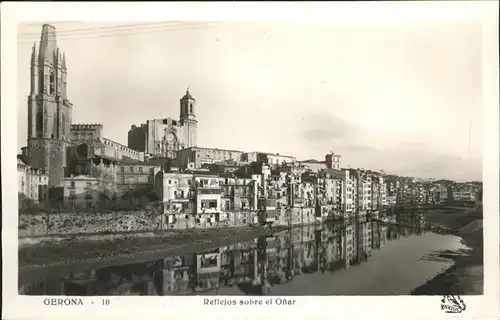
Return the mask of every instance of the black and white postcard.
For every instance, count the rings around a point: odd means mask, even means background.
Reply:
[[[422,2],[409,2],[139,3],[2,3],[2,125],[3,315],[4,319],[131,318],[249,317],[264,318],[431,318],[498,319],[499,311],[498,64],[498,2]]]

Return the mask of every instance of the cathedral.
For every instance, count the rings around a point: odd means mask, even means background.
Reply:
[[[196,110],[196,101],[192,96],[188,89],[185,94],[180,100],[180,117],[178,121],[171,118],[147,120],[145,124],[141,124],[140,126],[132,125],[128,133],[128,147],[135,150],[142,152],[150,156],[159,156],[172,159],[176,157],[177,151],[196,146],[197,121],[195,116]]]
[[[196,146],[197,121],[195,116],[196,108],[196,101],[187,90],[185,95],[180,99],[180,119],[176,120],[170,118],[150,120],[139,127],[133,125],[128,134],[128,146],[103,137],[103,124],[72,124],[72,106],[67,96],[67,74],[66,58],[57,45],[55,28],[47,24],[43,24],[39,47],[34,44],[31,55],[30,82],[30,92],[28,98],[28,128],[27,147],[22,148],[24,165],[37,172],[43,172],[48,176],[48,189],[62,188],[69,183],[72,176],[85,176],[97,179],[115,182],[119,166],[135,164],[139,166],[144,165],[145,154],[162,156],[172,159],[176,157],[178,150]]]

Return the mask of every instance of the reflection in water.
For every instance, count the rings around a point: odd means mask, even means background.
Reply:
[[[95,269],[80,273],[73,273],[61,279],[51,277],[35,283],[20,285],[20,294],[37,295],[180,295],[217,294],[219,289],[236,286],[243,294],[252,295],[272,294],[271,286],[293,281],[299,274],[314,273],[331,273],[355,265],[364,263],[371,255],[373,250],[379,250],[389,241],[412,235],[423,235],[421,217],[413,215],[406,221],[396,221],[395,217],[387,223],[376,221],[361,221],[351,224],[332,224],[301,227],[278,233],[273,236],[260,238],[185,256],[169,257],[152,261]]]

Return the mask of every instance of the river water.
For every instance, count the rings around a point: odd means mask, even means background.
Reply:
[[[63,277],[51,276],[26,284],[20,279],[19,294],[36,295],[248,295],[405,295],[452,265],[451,261],[438,257],[439,252],[464,249],[460,238],[449,235],[440,235],[424,231],[421,222],[413,219],[403,226],[394,222],[366,221],[349,224],[341,223],[300,227],[273,235],[210,250],[177,257],[160,257],[152,261],[93,269],[82,272],[71,272]]]

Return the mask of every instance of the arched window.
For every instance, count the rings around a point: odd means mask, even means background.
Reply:
[[[52,71],[50,72],[49,83],[49,94],[54,94],[55,85],[55,81],[54,72]]]
[[[39,135],[43,134],[43,115],[41,111],[37,111],[36,116],[36,129],[37,135]]]
[[[66,130],[65,116],[66,115],[62,114],[62,135],[64,136],[66,131],[65,128]]]

